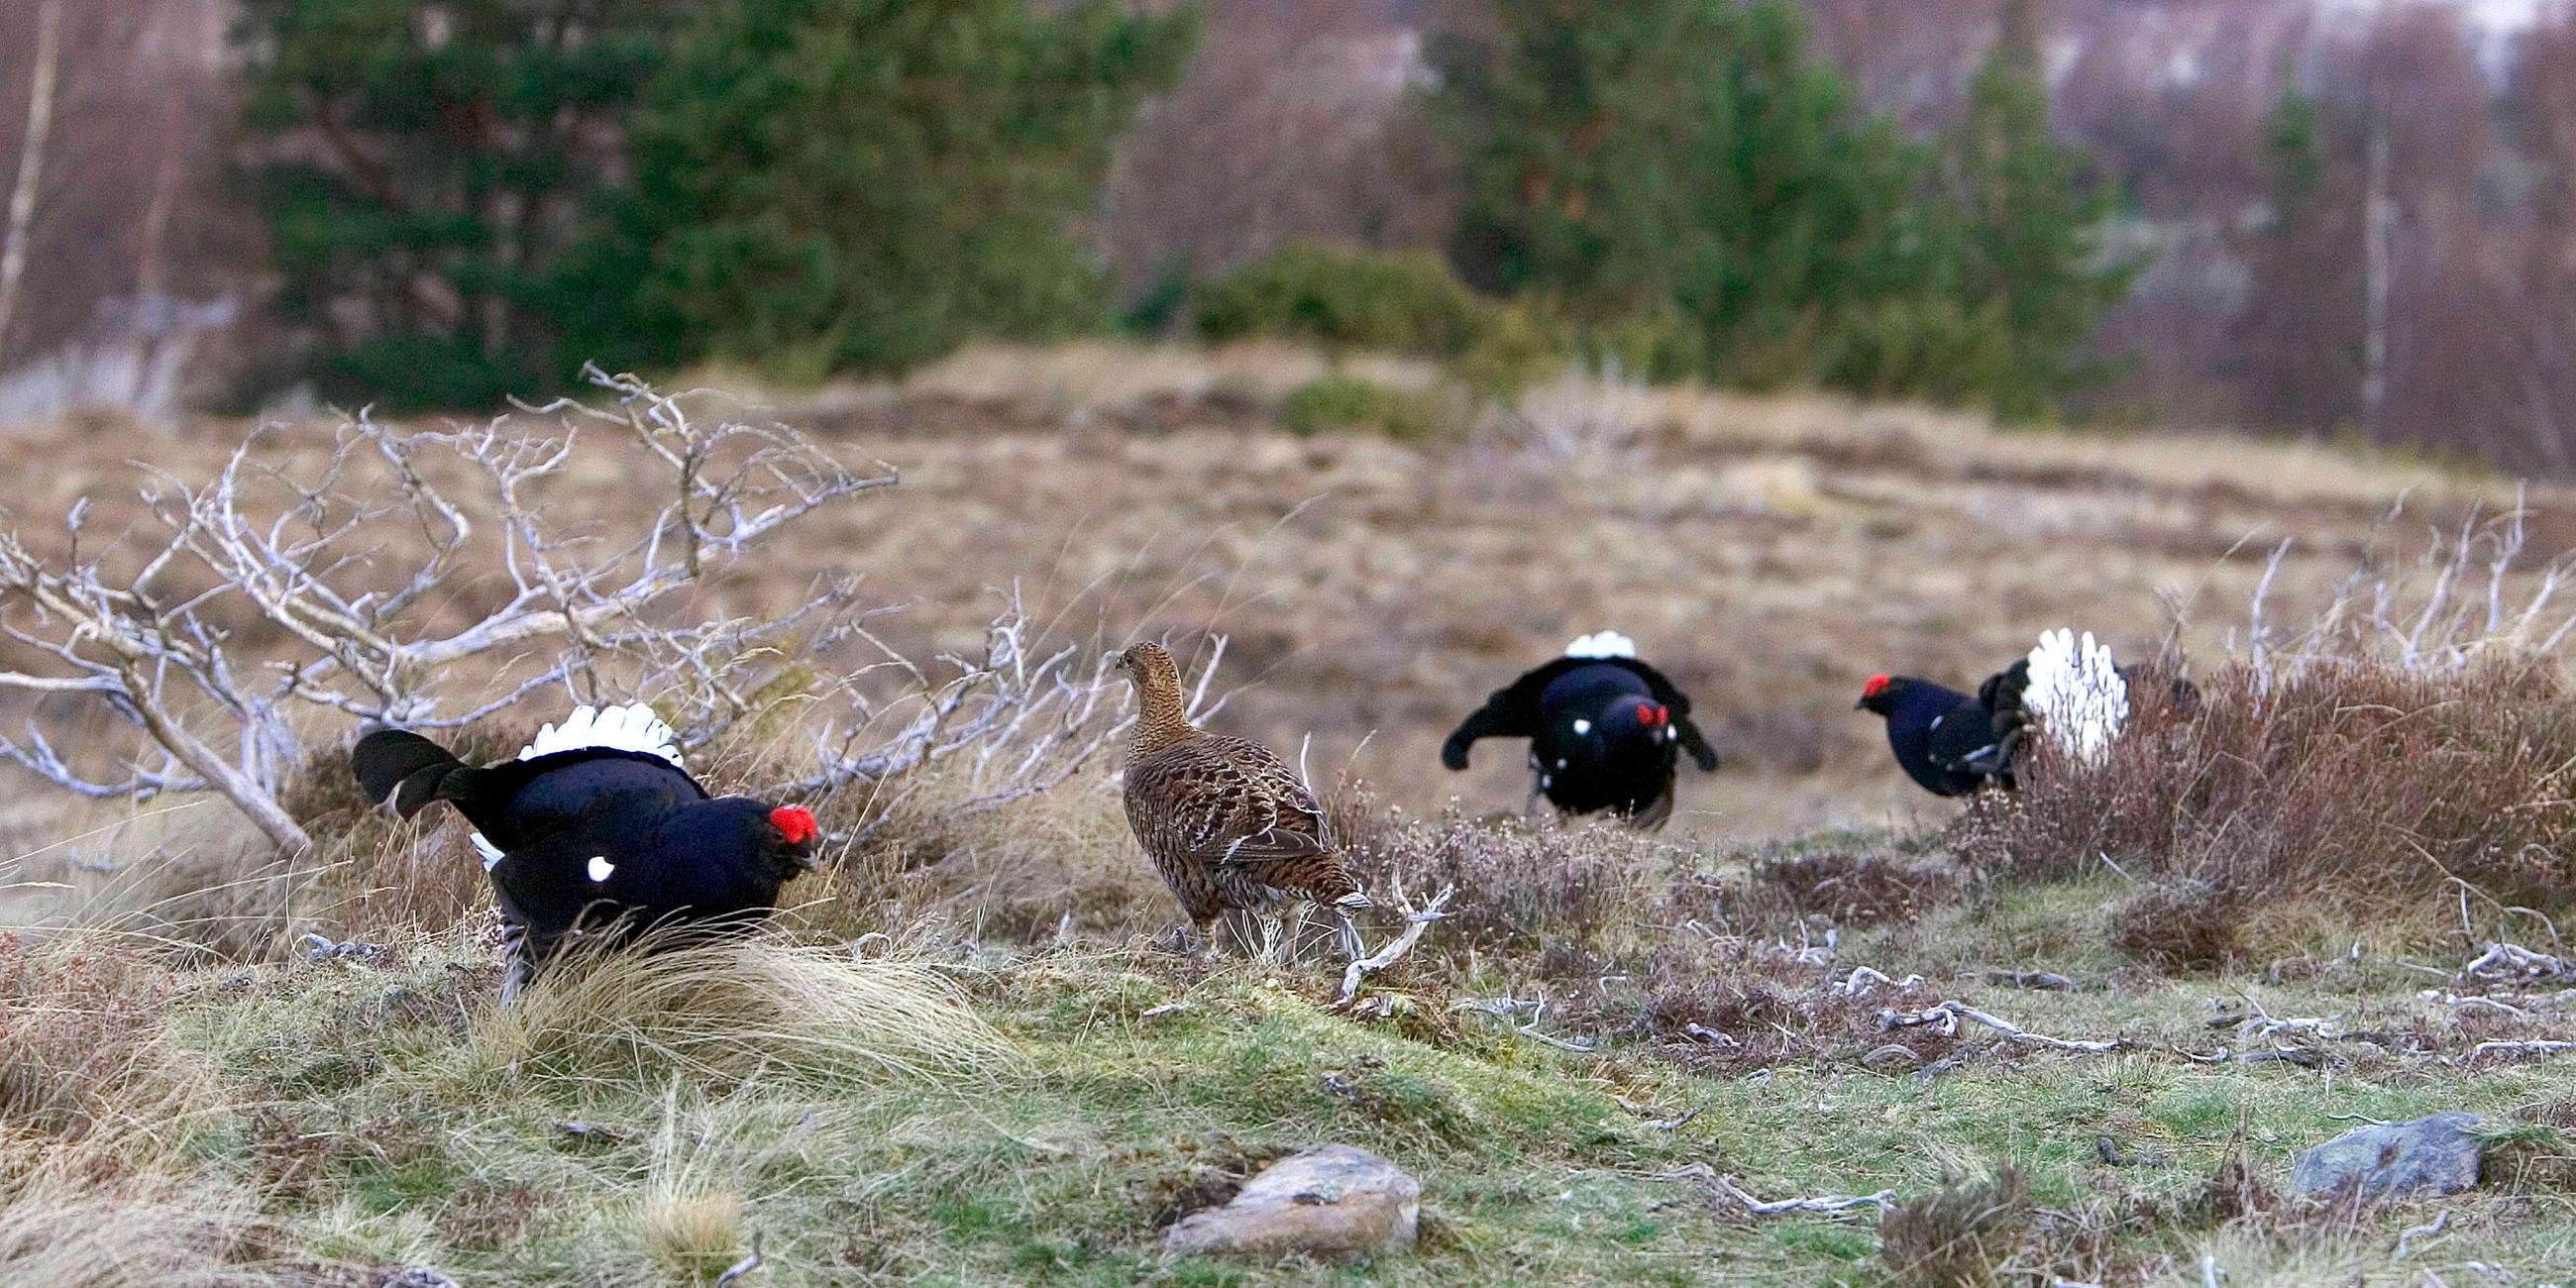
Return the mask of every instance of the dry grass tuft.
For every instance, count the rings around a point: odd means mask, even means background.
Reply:
[[[167,974],[132,950],[76,940],[31,943],[16,935],[0,935],[0,1142],[30,1135],[64,1143],[164,1126],[205,1105],[210,1089],[203,1070],[164,1041],[161,1018],[171,990]]]
[[[2503,907],[2567,908],[2576,870],[2565,844],[2576,827],[2576,695],[2556,672],[2529,664],[2412,672],[2375,662],[2338,662],[2272,680],[2240,663],[2206,678],[2188,710],[2148,684],[2130,729],[2098,769],[2038,760],[2014,796],[1981,799],[1955,836],[1959,852],[1980,870],[2047,879],[2095,869],[2105,859],[2147,885],[2119,914],[2115,933],[2123,949],[2155,963],[2201,967],[2349,936],[2355,925],[2419,939],[2467,888]]]
[[[281,1267],[270,1266],[262,1228],[244,1195],[151,1178],[121,1178],[106,1182],[51,1173],[32,1182],[0,1188],[0,1283],[48,1288],[252,1288],[297,1280],[279,1278]]]
[[[642,1204],[635,1219],[647,1257],[673,1282],[693,1284],[711,1282],[741,1256],[745,1243],[742,1220],[743,1198],[733,1193],[705,1191],[657,1195]]]
[[[886,1078],[955,1080],[998,1071],[1016,1059],[1008,1042],[972,1013],[950,985],[924,966],[895,960],[858,960],[845,951],[750,941],[685,947],[658,953],[623,951],[562,963],[509,1008],[496,1010],[476,1022],[468,1042],[473,1059],[484,1069],[516,1068],[546,1078],[648,1085],[679,1071],[707,1086],[738,1086],[756,1079],[825,1085]]]

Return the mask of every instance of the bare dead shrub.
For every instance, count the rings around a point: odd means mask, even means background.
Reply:
[[[691,617],[688,592],[748,563],[791,525],[896,482],[891,470],[854,472],[791,428],[698,417],[698,399],[596,371],[597,404],[566,400],[461,430],[407,430],[356,416],[319,459],[278,449],[254,433],[211,479],[145,470],[142,520],[103,540],[89,529],[90,505],[73,504],[54,537],[0,533],[0,581],[13,610],[0,626],[21,669],[0,671],[0,689],[85,702],[114,715],[131,733],[61,752],[37,720],[0,742],[0,754],[61,790],[109,800],[208,790],[223,796],[286,855],[311,852],[310,819],[346,803],[305,767],[351,718],[429,729],[465,729],[547,688],[587,702],[645,693],[691,752],[756,745],[798,728],[815,756],[790,785],[805,794],[894,781],[934,760],[972,761],[984,800],[1040,791],[1102,744],[1118,716],[1118,694],[1072,645],[1047,645],[1011,597],[997,612],[980,655],[916,661],[878,643],[849,579],[814,586],[800,608],[776,617]],[[625,481],[633,503],[584,519],[554,518],[548,502],[604,470]]]
[[[2250,602],[2240,647],[2260,685],[2296,678],[2311,668],[2369,661],[2408,672],[2457,671],[2500,660],[2516,665],[2549,654],[2576,629],[2576,617],[2555,602],[2572,569],[2564,554],[2535,567],[2528,556],[2530,514],[2518,495],[2516,507],[2497,516],[2472,509],[2453,526],[2434,526],[2410,556],[2399,541],[2406,515],[2402,498],[2375,523],[2362,562],[2298,630],[2283,630],[2270,617],[2273,582],[2293,545],[2288,539],[2276,548]]]
[[[2132,723],[2102,765],[2086,768],[2036,756],[2018,794],[1981,799],[1959,826],[1958,850],[1980,869],[2024,877],[2057,877],[2109,864],[2150,885],[2123,909],[2121,939],[2128,950],[2158,963],[2205,965],[2253,952],[2271,953],[2355,924],[2406,926],[2463,884],[2507,907],[2565,908],[2576,867],[2565,846],[2576,819],[2566,780],[2576,762],[2576,696],[2553,669],[2499,658],[2456,668],[2408,670],[2380,660],[2312,661],[2279,676],[2239,662],[2202,679],[2197,702],[2178,705],[2162,686],[2138,686]]]

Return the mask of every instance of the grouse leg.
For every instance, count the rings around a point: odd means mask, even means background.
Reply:
[[[1288,961],[1293,941],[1285,915],[1273,913],[1260,916],[1261,936],[1260,961],[1274,965],[1284,965]]]
[[[1352,914],[1348,909],[1336,908],[1335,912],[1340,923],[1339,940],[1340,947],[1349,960],[1356,961],[1365,957],[1365,946]]]
[[[525,925],[509,923],[504,926],[503,941],[505,967],[500,996],[500,1005],[507,1007],[513,1004],[516,998],[534,979],[534,963],[530,954]]]

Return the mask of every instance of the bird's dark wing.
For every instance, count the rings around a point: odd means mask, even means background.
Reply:
[[[1478,739],[1490,737],[1526,737],[1534,733],[1534,710],[1518,710],[1503,704],[1512,689],[1496,692],[1486,706],[1469,715],[1448,737],[1442,747],[1441,758],[1443,765],[1454,772],[1469,769],[1471,744]]]
[[[584,748],[499,764],[464,775],[450,775],[445,791],[481,834],[506,853],[560,831],[579,828],[586,819],[657,816],[673,808],[708,798],[705,789],[681,768],[651,753],[602,748]]]
[[[1949,771],[1992,775],[2001,773],[2008,765],[2010,747],[2006,740],[2017,737],[2018,730],[2001,731],[1980,706],[1963,704],[1932,720],[1929,731],[1928,754],[1933,764]]]
[[[1469,746],[1476,740],[1489,737],[1530,737],[1539,732],[1541,697],[1547,685],[1568,670],[1605,661],[1597,658],[1559,657],[1518,677],[1512,684],[1492,692],[1484,706],[1466,718],[1449,736],[1442,749],[1442,763],[1452,771],[1469,768]]]
[[[601,882],[594,879],[593,859],[604,859],[621,847],[595,828],[571,827],[509,847],[503,858],[492,866],[489,875],[506,921],[523,927],[542,945],[580,925],[585,912],[608,901]]]

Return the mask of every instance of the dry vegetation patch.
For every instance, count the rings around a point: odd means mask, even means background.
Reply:
[[[2132,723],[2100,767],[2038,762],[2014,795],[1981,798],[1955,834],[1960,853],[1981,870],[2023,880],[2060,878],[2108,863],[2141,883],[2114,925],[2121,947],[2156,964],[2199,969],[2361,936],[2421,937],[2465,888],[2490,906],[2565,909],[2576,875],[2566,844],[2576,817],[2568,776],[2576,771],[2576,696],[2552,668],[2500,662],[2451,671],[2411,670],[2355,659],[2317,665],[2280,677],[2241,663],[2202,678],[2196,700],[2178,703],[2159,685],[2136,686]]]

